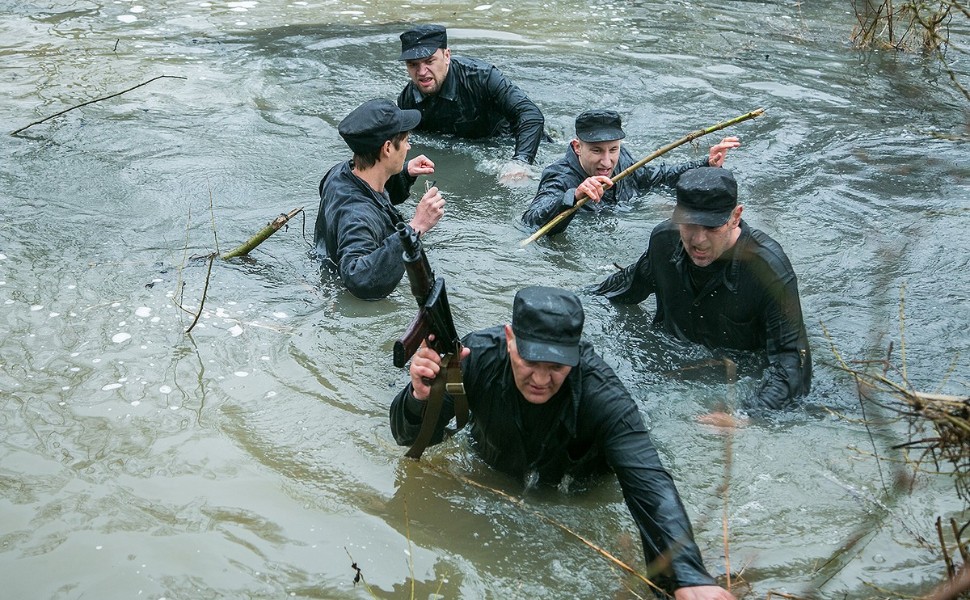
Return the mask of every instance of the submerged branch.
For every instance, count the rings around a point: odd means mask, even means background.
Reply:
[[[90,100],[63,110],[38,121],[33,122],[10,133],[11,137],[31,127],[45,122],[56,117],[78,108],[118,96],[148,84],[158,79],[165,78],[186,79],[186,77],[165,75],[161,75],[134,86],[116,93]]]

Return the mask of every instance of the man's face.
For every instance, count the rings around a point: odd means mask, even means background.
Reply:
[[[574,138],[572,145],[578,157],[581,166],[588,176],[600,175],[610,177],[617,164],[620,150],[621,140],[616,140],[597,142],[584,142]]]
[[[450,49],[439,49],[435,53],[424,59],[406,61],[407,70],[411,80],[422,94],[433,95],[438,93],[448,73],[450,62]]]
[[[543,404],[552,398],[561,388],[572,367],[552,362],[534,362],[523,359],[518,353],[514,335],[510,325],[506,325],[505,330],[508,350],[516,386],[527,401],[533,404]]]
[[[727,222],[718,227],[709,227],[693,224],[678,224],[681,239],[682,243],[692,262],[699,267],[705,267],[711,264],[734,245],[740,235],[739,221],[743,206],[737,206],[732,212]]]

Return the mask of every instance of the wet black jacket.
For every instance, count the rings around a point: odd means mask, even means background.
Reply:
[[[720,276],[711,279],[698,295],[694,293],[688,270],[689,257],[683,247],[677,226],[668,220],[657,225],[651,235],[648,248],[637,262],[612,275],[599,285],[595,292],[619,303],[639,303],[654,293],[657,297],[657,307],[654,323],[680,339],[699,343],[711,348],[727,348],[752,351],[766,351],[768,366],[756,396],[746,401],[747,408],[782,408],[793,398],[809,393],[812,373],[811,356],[802,315],[795,273],[781,246],[767,235],[741,221],[741,234],[733,249],[733,255]]]
[[[384,298],[392,292],[402,278],[405,270],[402,257],[403,249],[395,225],[405,219],[393,206],[406,200],[415,180],[404,171],[388,180],[383,193],[379,193],[352,172],[352,161],[336,164],[324,177],[319,184],[320,203],[315,226],[314,243],[317,254],[335,268],[348,290],[357,297],[370,300]]]
[[[523,423],[523,407],[527,404],[515,385],[503,327],[499,326],[470,334],[462,341],[472,352],[462,363],[464,384],[471,413],[469,428],[476,450],[492,467],[528,481],[529,474],[538,473],[540,484],[557,485],[564,476],[583,477],[612,470],[618,478],[627,505],[640,532],[647,563],[680,544],[668,571],[654,579],[669,591],[681,587],[712,584],[692,535],[692,529],[670,474],[663,467],[635,402],[611,369],[586,341],[582,342],[580,364],[572,369],[558,394],[548,403],[556,403],[554,412],[527,430]],[[390,426],[397,443],[410,446],[419,431],[423,404],[413,397],[410,384],[391,402]],[[432,444],[443,440],[443,428],[455,412],[448,396]]]
[[[544,168],[536,195],[521,218],[528,227],[540,228],[556,216],[574,205],[576,189],[588,176],[581,165],[576,153],[570,143],[564,157]],[[692,168],[709,166],[706,158],[670,166],[649,163],[618,182],[607,191],[599,203],[588,201],[582,206],[582,210],[594,211],[628,201],[639,195],[643,195],[656,186],[663,185],[673,188],[681,174]],[[626,147],[621,145],[617,164],[611,178],[636,163]],[[561,222],[547,233],[554,234],[564,231],[578,211]]]
[[[452,134],[466,138],[483,138],[511,132],[517,142],[513,158],[532,164],[543,136],[544,117],[538,107],[496,67],[478,60],[452,56],[448,73],[439,92],[430,96],[423,95],[410,81],[396,100],[401,109],[417,109],[423,114],[417,130]]]

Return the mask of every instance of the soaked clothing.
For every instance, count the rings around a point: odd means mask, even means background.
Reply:
[[[406,200],[415,179],[409,176],[405,170],[387,180],[384,193],[378,193],[367,183],[354,174],[352,160],[335,165],[322,179],[319,188],[321,200],[315,225],[314,244],[317,255],[326,260],[338,273],[342,281],[351,293],[360,298],[370,300],[384,298],[392,292],[402,278],[405,271],[402,257],[403,250],[395,225],[406,220],[393,206]]]
[[[418,109],[423,115],[416,130],[452,134],[465,138],[482,138],[511,133],[516,141],[514,159],[533,164],[543,134],[544,117],[538,107],[496,67],[478,60],[452,56],[447,76],[437,94],[427,96],[421,93],[413,82],[409,82],[396,101],[401,109]]]
[[[666,551],[674,554],[670,566],[653,580],[670,592],[679,587],[713,584],[693,539],[692,529],[671,476],[663,467],[635,402],[609,366],[595,353],[589,342],[581,342],[580,364],[572,368],[559,392],[544,405],[530,406],[515,385],[503,327],[499,326],[469,334],[462,342],[472,351],[462,362],[463,378],[470,410],[469,430],[475,449],[490,466],[528,482],[537,476],[539,484],[556,485],[567,475],[577,479],[612,471],[619,481],[627,505],[641,535],[646,560],[649,564]],[[393,401],[390,410],[391,431],[399,445],[411,445],[420,428],[423,403],[413,398],[410,383]],[[455,416],[451,399],[447,394],[432,444],[442,442],[444,426]]]
[[[589,177],[581,165],[578,157],[571,144],[567,148],[565,156],[544,169],[536,195],[522,217],[522,221],[528,226],[537,229],[574,205],[576,188]],[[582,206],[582,210],[598,211],[605,207],[627,202],[657,186],[665,185],[673,189],[681,174],[692,168],[709,166],[706,158],[671,166],[648,163],[606,190],[599,203],[588,201]],[[622,144],[617,163],[611,177],[620,173],[637,162]],[[564,231],[578,211],[558,224],[548,234],[555,234]]]
[[[707,347],[766,352],[768,365],[755,397],[746,401],[746,408],[783,408],[794,398],[809,393],[812,373],[811,356],[801,310],[796,278],[790,262],[779,244],[762,232],[741,221],[741,234],[735,246],[709,267],[701,268],[694,266],[682,245],[677,225],[668,220],[661,223],[652,232],[647,250],[637,262],[609,276],[594,291],[616,302],[631,304],[638,303],[655,293],[657,307],[654,323],[680,339],[702,344]]]

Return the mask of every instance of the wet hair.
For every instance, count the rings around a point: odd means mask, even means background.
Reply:
[[[383,146],[381,143],[381,146],[371,151],[364,153],[354,153],[353,158],[354,166],[359,169],[366,169],[375,165],[380,157]],[[408,131],[404,131],[392,136],[389,141],[393,144],[395,149],[399,148],[401,143],[405,140],[409,133]]]

